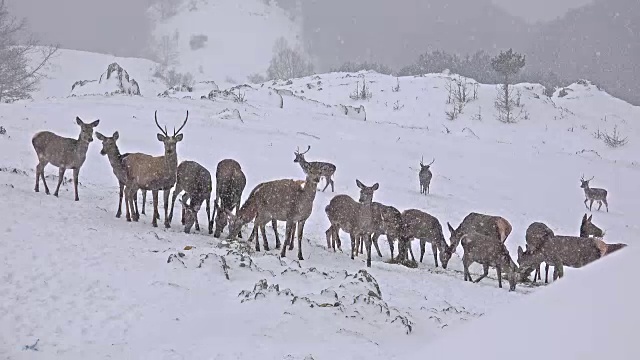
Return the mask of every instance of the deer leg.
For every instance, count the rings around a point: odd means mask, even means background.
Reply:
[[[367,267],[371,267],[371,249],[372,241],[371,234],[369,233],[367,233],[365,239],[364,238],[366,249],[367,255],[367,259],[366,264],[367,262]]]
[[[334,191],[334,182],[332,178],[333,177],[329,177],[331,184],[332,194]]]
[[[235,214],[237,217],[241,204],[240,198],[239,197],[235,207]],[[238,238],[242,238],[242,235],[241,231],[239,231],[238,236]]]
[[[357,246],[359,249],[359,255],[357,252],[356,256],[357,256],[364,253],[364,242],[362,237],[360,236],[356,238],[358,243]]]
[[[129,192],[129,187],[126,187],[124,191],[125,191],[125,195],[124,193],[125,199],[125,204],[126,216],[126,220],[127,222],[131,222],[130,210],[129,197],[130,197]]]
[[[200,231],[200,228],[198,220],[198,213],[196,213],[195,218],[195,227],[196,231]]]
[[[75,201],[79,201],[78,191],[79,173],[80,169],[78,167],[77,169],[73,169],[73,178],[75,197]]]
[[[426,239],[420,239],[420,251],[421,249],[420,261],[422,264],[424,253],[425,253]]]
[[[213,224],[211,215],[210,198],[209,196],[205,201],[206,201],[207,222],[208,226],[208,234],[212,234],[213,232]],[[214,210],[214,215],[215,213],[215,208]]]
[[[602,201],[598,200],[599,205],[597,210],[600,211],[600,210],[602,206]]]
[[[487,265],[483,265],[483,275],[482,275],[473,282],[477,283],[483,279],[487,276],[488,276],[489,268],[489,266]]]
[[[413,262],[416,262],[412,249],[412,246],[411,241],[408,241],[406,246],[407,246]]]
[[[545,263],[545,284],[548,284],[548,277],[549,267],[550,267],[548,263]]]
[[[153,206],[154,207],[153,212],[154,212],[152,221],[152,225],[153,227],[157,227],[157,220],[159,219],[158,206],[158,194],[159,190],[152,190]]]
[[[387,240],[389,245],[391,257],[392,261],[394,258],[394,239],[388,236],[387,235]]]
[[[562,278],[563,276],[563,266],[561,263],[557,263],[554,267],[554,281],[558,278]]]
[[[297,226],[298,240],[298,259],[300,260],[304,260],[302,252],[302,243],[304,227],[306,221],[304,220],[298,222]]]
[[[430,245],[432,245],[432,250],[434,258],[436,268],[437,266],[438,268],[438,263],[437,254],[438,252],[437,247],[434,240],[434,242]]]
[[[331,181],[329,176],[325,176],[324,179],[325,177],[325,182],[326,182],[325,186],[322,191],[323,193],[329,185],[330,185]]]
[[[587,206],[588,198],[585,198],[584,202],[585,208],[589,209],[588,208],[588,204]]]
[[[170,219],[168,218],[169,212],[169,199],[171,188],[163,190],[164,205],[165,219],[165,228],[170,228]]]
[[[501,266],[497,265],[496,268],[498,280],[499,286],[499,288],[502,288],[502,271]]]
[[[285,239],[281,249],[281,257],[286,257],[286,252],[289,241],[293,241],[293,232],[295,229],[295,224],[289,221],[286,221],[285,232]]]
[[[59,170],[59,177],[57,186],[55,192],[54,191],[54,196],[58,197],[59,189],[63,181],[65,172],[67,170],[63,167],[60,167]]]
[[[272,228],[275,236],[276,242],[276,249],[280,249],[281,247],[281,242],[279,236],[277,225],[277,221],[276,219],[272,219],[271,222]]]
[[[327,244],[327,249],[331,249],[333,247],[334,253],[335,251],[335,242],[333,242],[333,246],[332,245],[332,241],[333,225],[329,225],[331,226],[325,231],[325,233]]]
[[[182,190],[176,186],[171,199],[171,207],[170,212],[168,218],[168,222],[171,223],[172,221],[174,209],[175,201],[177,197]],[[184,212],[185,214],[184,203],[182,206],[182,212],[181,210],[182,217],[181,221],[184,226],[185,221],[184,220]],[[165,214],[165,218],[166,220],[166,216]]]
[[[428,195],[429,193],[430,195],[430,184],[427,184],[426,190]]]
[[[124,190],[124,184],[123,182],[119,182],[119,202],[118,209],[116,214],[116,218],[120,218],[122,213],[122,202]]]
[[[607,200],[605,199],[603,199],[603,201],[606,207],[606,211],[609,212]]]
[[[590,201],[589,207],[589,211],[592,211],[592,205],[594,201],[592,198]]]
[[[337,243],[337,248],[342,252],[341,244],[341,240],[339,236],[340,227],[334,227],[334,250]]]
[[[294,242],[296,231],[297,223],[293,221],[292,226],[291,233],[289,243],[289,251],[292,251],[294,248]]]
[[[39,192],[39,188],[40,174],[43,173],[43,169],[42,162],[38,161],[40,162],[36,165],[35,185],[34,190],[35,192]]]
[[[372,242],[375,247],[379,257],[383,257],[382,256],[379,246],[378,241],[378,237],[379,239],[380,234],[374,233],[373,235]]]
[[[270,250],[266,233],[266,225],[264,224],[260,226],[260,231],[262,232],[262,236],[264,249],[265,251],[269,251]],[[257,241],[257,236],[256,239]]]
[[[463,265],[464,281],[469,281],[473,282],[473,280],[470,274],[469,269],[470,264],[471,264],[465,256],[463,256]]]
[[[256,246],[255,244],[255,249],[256,251],[260,251],[260,245],[258,237],[258,232],[260,227],[258,224],[258,223],[255,218],[254,223],[254,224],[252,232],[249,238],[249,241],[251,241],[255,240]]]
[[[147,191],[145,190],[141,190],[142,196],[142,212],[140,212],[144,215],[146,215],[145,211],[146,199],[146,195]],[[136,193],[136,209],[137,207],[137,191]],[[137,213],[137,210],[136,211]]]
[[[351,245],[351,258],[353,261],[354,257],[354,253],[357,253],[358,251],[357,247],[356,246],[356,236],[352,233],[350,233]]]

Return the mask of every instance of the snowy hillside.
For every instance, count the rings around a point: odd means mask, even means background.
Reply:
[[[609,291],[612,299],[628,296],[601,281],[630,281],[626,275],[640,232],[637,217],[637,185],[639,181],[640,109],[626,104],[589,85],[575,84],[567,96],[546,98],[538,85],[518,85],[528,118],[511,125],[497,122],[492,106],[496,91],[494,85],[478,85],[477,99],[468,103],[457,121],[445,120],[448,76],[440,74],[397,79],[370,73],[356,74],[332,73],[286,82],[228,88],[207,82],[189,93],[179,89],[158,98],[166,89],[152,78],[153,63],[134,59],[114,59],[98,55],[63,51],[35,100],[0,105],[0,124],[7,132],[0,136],[0,197],[9,205],[0,220],[0,357],[15,359],[133,358],[138,359],[404,359],[418,352],[433,354],[428,345],[438,346],[438,339],[460,342],[465,325],[487,315],[486,331],[502,345],[506,329],[526,329],[513,313],[526,313],[535,302],[538,315],[547,307],[570,306],[554,297],[588,286],[590,291]],[[37,131],[48,130],[69,137],[77,137],[76,115],[86,122],[101,119],[96,131],[109,136],[118,130],[120,151],[163,154],[152,115],[156,109],[161,125],[180,126],[188,109],[190,116],[177,150],[179,160],[195,160],[214,173],[218,160],[236,158],[248,178],[242,201],[259,182],[275,179],[304,177],[292,153],[311,144],[307,159],[336,163],[335,192],[317,192],[313,212],[304,229],[303,261],[295,260],[298,247],[280,259],[270,226],[267,230],[271,251],[244,253],[242,243],[230,243],[203,233],[184,234],[180,225],[180,208],[177,204],[171,229],[152,228],[149,214],[134,224],[115,218],[119,186],[95,136],[80,174],[79,202],[73,202],[73,184],[64,181],[59,198],[34,192],[36,156],[30,140]],[[417,270],[387,263],[390,254],[383,236],[379,241],[383,258],[373,252],[371,269],[366,267],[363,256],[350,261],[348,235],[341,233],[344,252],[327,251],[325,233],[329,225],[324,209],[335,194],[358,196],[357,178],[367,185],[381,184],[373,199],[403,209],[418,208],[438,218],[448,240],[447,221],[456,226],[471,211],[504,216],[514,227],[506,243],[515,260],[517,245],[524,245],[525,228],[534,221],[545,221],[557,234],[577,234],[584,209],[580,175],[595,176],[592,185],[609,189],[610,212],[594,211],[593,221],[606,231],[605,241],[629,243],[629,248],[584,269],[565,269],[565,277],[545,289],[521,283],[513,293],[498,288],[494,269],[479,285],[463,281],[460,247],[445,270],[434,266],[430,246]],[[71,86],[76,80],[97,78],[115,61],[137,81],[143,96],[69,97]],[[592,135],[598,129],[609,131],[615,123],[628,139],[626,147],[610,149]],[[435,160],[430,195],[420,196],[417,175],[421,157]],[[621,302],[622,318],[617,326],[624,332],[637,322],[638,311]],[[353,100],[349,96],[365,77],[371,94],[370,100]],[[58,171],[50,164],[46,169],[48,187],[55,187]],[[591,340],[583,344],[587,350],[603,345]],[[474,263],[470,271],[480,274],[482,267]],[[206,222],[204,207],[199,213],[201,225]],[[354,110],[363,106],[367,120]],[[600,269],[597,280],[584,282]],[[419,254],[418,240],[413,242],[413,252]],[[153,213],[148,195],[147,214]],[[245,240],[252,224],[244,228]]]
[[[179,10],[178,14],[165,20],[158,20],[154,35],[159,44],[164,36],[168,36],[178,57],[176,68],[182,72],[189,72],[204,80],[214,79],[218,81],[229,80],[244,82],[249,74],[265,72],[272,57],[273,44],[280,37],[284,37],[293,46],[300,45],[301,40],[298,35],[301,31],[301,26],[282,9],[273,3],[268,5],[262,0],[197,0],[193,1],[184,1]]]

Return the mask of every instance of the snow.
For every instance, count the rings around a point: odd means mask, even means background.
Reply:
[[[507,125],[494,120],[495,85],[482,85],[459,119],[446,121],[446,74],[399,78],[400,92],[390,91],[397,79],[372,73],[339,73],[235,88],[245,94],[244,102],[218,96],[212,99],[157,97],[166,89],[152,80],[153,62],[62,50],[35,100],[0,105],[0,123],[8,132],[0,137],[0,195],[6,205],[0,224],[0,357],[14,359],[85,358],[185,359],[301,359],[308,358],[397,359],[440,351],[461,354],[473,347],[452,345],[491,334],[495,337],[478,345],[509,349],[511,356],[528,356],[549,347],[510,347],[509,336],[523,335],[521,341],[549,343],[558,354],[572,350],[590,326],[601,335],[597,341],[583,341],[582,347],[594,351],[615,347],[623,358],[634,350],[627,336],[638,315],[636,287],[628,280],[640,228],[637,222],[637,186],[639,179],[640,110],[596,89],[573,91],[571,98],[544,98],[538,85],[518,84],[530,119]],[[96,130],[108,135],[118,130],[120,151],[163,154],[152,115],[157,110],[160,124],[179,127],[188,109],[190,116],[177,150],[179,160],[195,160],[214,173],[218,160],[236,158],[248,178],[242,201],[259,182],[285,178],[304,179],[300,166],[293,162],[295,149],[312,145],[306,159],[336,163],[335,193],[319,192],[305,230],[302,261],[295,260],[297,249],[280,259],[277,251],[243,253],[244,246],[201,233],[183,234],[177,206],[172,229],[152,228],[148,214],[135,224],[115,217],[119,187],[98,141],[91,143],[80,177],[79,202],[73,202],[73,185],[65,181],[58,198],[33,191],[36,157],[30,142],[34,133],[45,129],[69,137],[79,134],[74,118],[102,120]],[[559,235],[577,234],[585,209],[579,180],[582,173],[609,190],[610,213],[594,211],[593,222],[606,231],[605,241],[631,245],[583,269],[566,269],[565,277],[543,288],[520,284],[513,293],[498,288],[494,269],[479,285],[463,281],[460,247],[445,270],[435,268],[429,248],[417,270],[388,264],[389,252],[383,237],[380,241],[383,259],[374,254],[372,268],[366,268],[364,256],[350,261],[348,236],[342,232],[344,253],[327,251],[325,233],[329,224],[323,209],[335,194],[358,196],[356,178],[367,184],[380,183],[373,200],[404,209],[419,208],[455,226],[471,211],[504,216],[514,227],[506,243],[514,259],[530,222],[543,221]],[[140,83],[142,97],[66,97],[74,80],[93,77],[115,61]],[[598,127],[617,122],[630,140],[624,148],[610,149],[591,135]],[[420,196],[417,175],[421,156],[435,159],[430,196]],[[373,96],[367,101],[353,100],[348,96],[365,76]],[[366,109],[366,120],[340,112],[341,106]],[[49,165],[45,170],[50,187],[56,184],[58,170]],[[579,319],[593,323],[571,323],[581,310],[590,314]],[[208,76],[199,80],[215,81],[224,93],[224,81]],[[474,263],[470,272],[479,273],[482,267]],[[267,228],[271,247],[274,243],[272,229]],[[481,108],[482,120],[472,120]],[[394,111],[396,100],[405,107]],[[24,348],[37,342],[36,351]],[[554,322],[562,314],[567,321]],[[596,305],[606,305],[602,314]]]

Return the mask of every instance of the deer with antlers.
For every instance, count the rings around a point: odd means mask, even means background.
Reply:
[[[420,164],[421,169],[419,173],[420,191],[421,194],[429,194],[429,189],[431,180],[433,176],[430,167],[435,161],[435,157],[432,162],[426,165],[423,162],[423,158],[422,156]]]
[[[163,190],[165,216],[165,227],[170,228],[170,222],[168,214],[169,210],[169,198],[171,190],[176,182],[178,162],[177,157],[177,143],[183,140],[183,136],[180,132],[187,123],[189,114],[188,111],[185,119],[183,123],[177,131],[174,129],[173,135],[169,137],[166,125],[164,131],[158,122],[156,109],[155,116],[155,124],[161,132],[157,134],[158,141],[162,142],[164,146],[164,155],[160,156],[155,156],[139,153],[131,154],[122,160],[127,173],[126,195],[125,196],[127,221],[130,221],[130,207],[133,211],[133,202],[134,196],[139,189],[152,191],[154,207],[152,225],[157,228],[157,220],[159,219],[158,204],[158,191]],[[134,213],[134,221],[138,221],[139,216]]]
[[[300,166],[306,175],[308,175],[310,171],[320,175],[320,177],[325,179],[326,184],[322,191],[324,192],[329,185],[331,185],[331,191],[334,192],[334,182],[332,178],[336,170],[336,165],[326,162],[306,162],[304,155],[310,150],[311,146],[309,145],[306,151],[300,154],[299,148],[294,152],[295,158],[293,161],[300,164]]]
[[[582,175],[580,187],[584,190],[585,196],[584,205],[591,211],[593,202],[597,200],[599,204],[598,211],[601,209],[603,203],[605,204],[607,212],[609,211],[608,206],[607,200],[606,198],[608,193],[607,190],[600,188],[590,188],[589,183],[594,177],[588,180],[584,180],[584,175]],[[587,201],[591,201],[588,207],[587,206]]]
[[[100,119],[88,124],[84,122],[78,117],[76,117],[76,123],[81,129],[78,139],[68,138],[62,137],[49,131],[42,131],[35,134],[32,139],[32,144],[36,152],[39,161],[36,167],[36,177],[35,192],[39,192],[39,183],[42,178],[46,195],[50,194],[45,178],[44,169],[49,163],[59,168],[59,177],[54,196],[58,197],[60,187],[64,179],[64,175],[67,169],[73,169],[73,179],[75,195],[75,201],[79,201],[78,190],[78,179],[80,170],[85,161],[89,143],[93,141],[93,129],[98,126]]]

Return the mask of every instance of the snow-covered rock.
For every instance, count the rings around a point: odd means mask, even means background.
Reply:
[[[140,88],[136,80],[130,77],[127,71],[118,64],[114,62],[108,66],[107,70],[100,76],[98,80],[84,80],[76,81],[72,86],[70,96],[108,96],[121,94],[124,95],[141,95]]]

